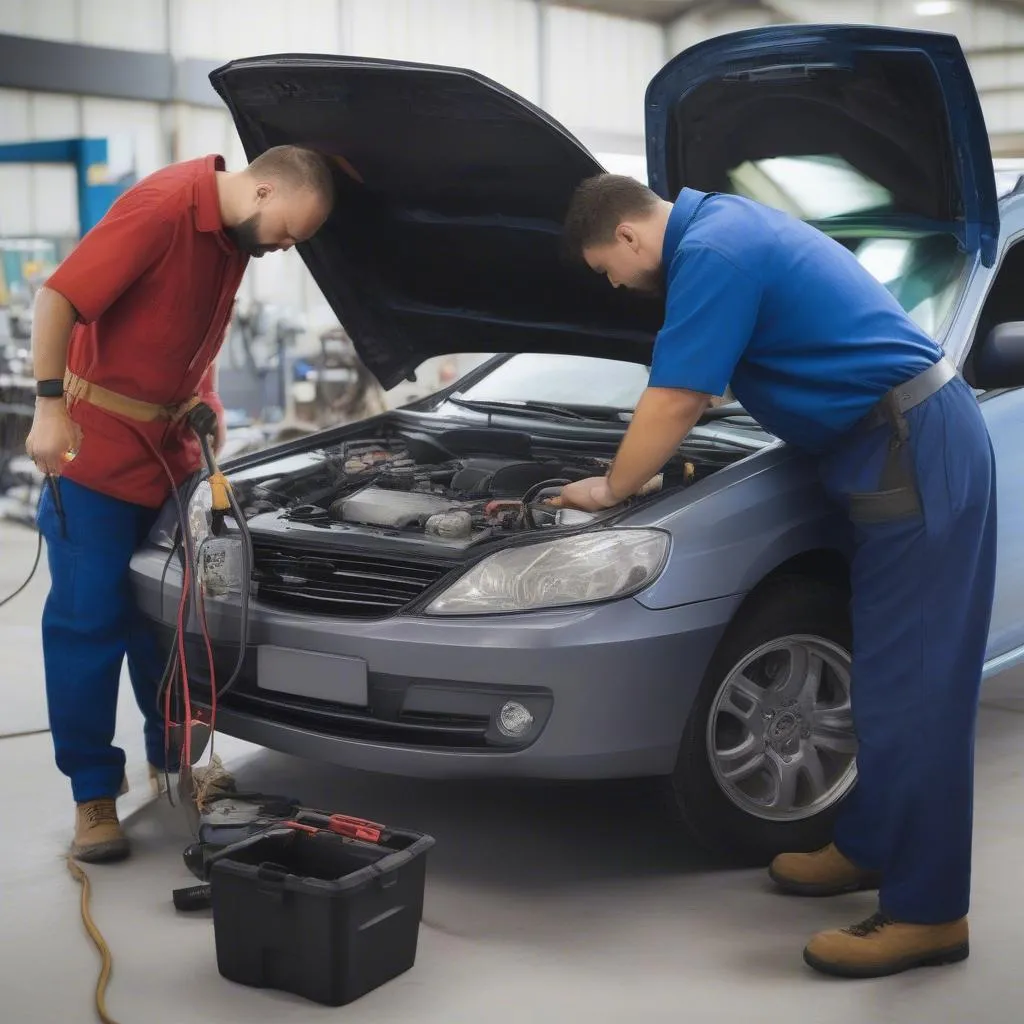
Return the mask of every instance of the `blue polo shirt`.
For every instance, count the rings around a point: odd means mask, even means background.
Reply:
[[[667,288],[665,320],[655,345],[649,385],[722,395],[729,386],[748,412],[773,434],[807,451],[822,452],[869,411],[886,391],[923,371],[942,357],[940,347],[911,319],[885,287],[869,274],[845,247],[800,220],[741,197],[684,189],[675,203],[667,226],[663,254]]]

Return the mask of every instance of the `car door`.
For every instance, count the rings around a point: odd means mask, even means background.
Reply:
[[[1002,386],[1016,381],[986,380],[976,374],[975,365],[990,330],[999,323],[1024,321],[1024,291],[1019,284],[1024,272],[1024,198],[1012,198],[1002,207],[1001,226],[1004,236],[997,265],[991,270],[979,268],[964,293],[956,318],[949,331],[946,348],[951,358],[964,368],[965,376],[976,388],[980,408],[991,438],[996,463],[998,552],[996,587],[987,654],[989,676],[1015,663],[1024,653],[1024,444],[1024,388]]]
[[[998,562],[995,597],[986,658],[991,662],[989,674],[1005,666],[999,663],[999,659],[1015,660],[1014,656],[1024,647],[1024,443],[1024,388],[1015,388],[981,395],[980,407],[988,427],[995,455],[997,483]]]

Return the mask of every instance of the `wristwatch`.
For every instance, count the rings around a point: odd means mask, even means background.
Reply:
[[[36,393],[37,397],[46,398],[58,398],[64,396],[64,383],[63,379],[49,379],[36,382]]]

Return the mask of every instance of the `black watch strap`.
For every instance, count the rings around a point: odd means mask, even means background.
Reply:
[[[63,379],[48,379],[36,382],[36,393],[38,397],[47,398],[55,398],[62,397],[64,393],[64,383]]]

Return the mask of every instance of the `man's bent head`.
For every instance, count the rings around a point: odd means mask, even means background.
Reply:
[[[605,275],[614,287],[622,286],[647,292],[655,292],[661,290],[662,247],[670,204],[666,203],[647,187],[631,177],[611,174],[601,174],[583,181],[575,191],[565,220],[563,242],[567,255],[573,259],[581,258],[596,272]]]
[[[312,237],[328,218],[334,203],[334,180],[328,158],[313,150],[295,146],[277,146],[256,157],[238,176],[234,223],[224,225],[225,229],[242,251],[259,258],[267,252],[285,250]]]

